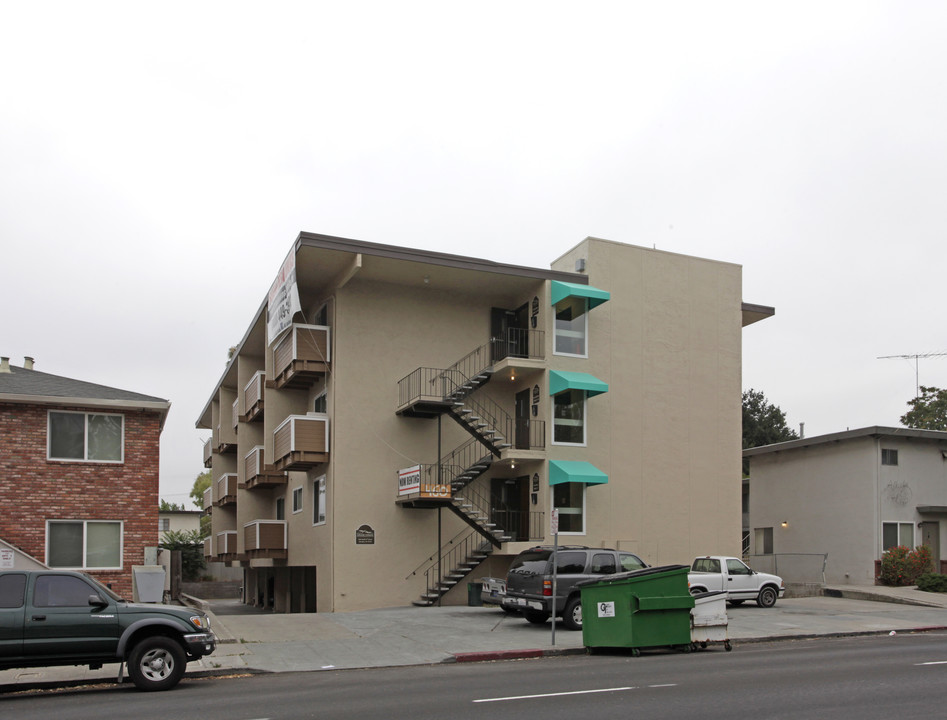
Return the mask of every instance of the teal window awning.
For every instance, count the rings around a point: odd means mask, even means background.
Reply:
[[[589,462],[581,461],[571,461],[549,460],[549,486],[570,482],[589,484],[608,484],[608,476]]]
[[[551,305],[555,306],[560,301],[570,297],[577,297],[586,298],[590,309],[602,304],[610,299],[610,293],[606,291],[591,286],[558,281],[551,281]]]
[[[549,395],[553,396],[570,389],[582,390],[586,391],[589,397],[608,391],[608,384],[587,373],[578,372],[556,371],[550,370]]]

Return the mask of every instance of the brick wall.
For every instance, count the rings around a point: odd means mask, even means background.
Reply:
[[[43,562],[46,557],[46,521],[55,519],[82,520],[123,520],[123,570],[88,572],[127,598],[131,598],[131,566],[143,564],[145,547],[158,545],[158,524],[159,417],[156,413],[124,412],[124,462],[119,464],[47,461],[47,412],[51,409],[89,411],[79,406],[51,407],[0,403],[0,537]]]

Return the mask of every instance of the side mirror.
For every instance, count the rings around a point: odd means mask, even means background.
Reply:
[[[100,595],[96,594],[91,594],[88,599],[88,605],[95,607],[104,607],[108,605],[107,601],[104,600]]]

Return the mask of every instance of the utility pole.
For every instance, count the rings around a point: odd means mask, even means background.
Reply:
[[[916,386],[916,397],[920,397],[919,384],[919,359],[926,358],[940,357],[947,356],[947,352],[930,352],[926,353],[904,354],[897,355],[881,356],[876,359],[913,359],[915,362]]]

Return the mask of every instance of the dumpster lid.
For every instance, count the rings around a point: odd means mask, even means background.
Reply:
[[[686,571],[691,568],[686,565],[667,565],[663,566],[648,567],[637,570],[601,576],[598,578],[582,581],[576,584],[577,587],[581,587],[601,583],[608,583],[630,579],[638,578],[660,573]]]

